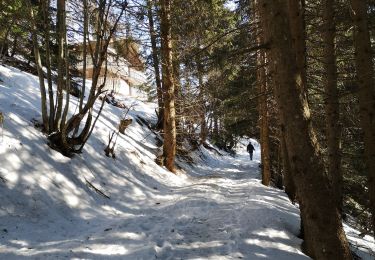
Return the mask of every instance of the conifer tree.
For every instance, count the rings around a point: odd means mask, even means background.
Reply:
[[[357,72],[359,92],[358,93],[360,109],[360,115],[361,123],[364,134],[365,157],[366,163],[366,170],[368,178],[368,182],[370,202],[370,208],[372,212],[373,230],[375,235],[375,148],[375,80],[374,75],[373,52],[371,46],[370,35],[367,20],[367,10],[368,8],[367,1],[357,0],[352,0],[351,5],[353,12],[353,19],[355,27],[354,39],[355,51],[355,57]]]
[[[173,57],[172,48],[171,25],[171,0],[161,0],[161,13],[160,15],[161,27],[162,71],[163,98],[164,108],[164,140],[163,149],[165,166],[172,172],[176,171],[175,167],[176,143],[176,139],[175,96],[175,85],[173,73]]]
[[[327,179],[323,159],[319,156],[320,150],[311,124],[310,113],[303,87],[302,76],[294,52],[289,46],[293,46],[290,25],[293,21],[289,22],[288,9],[285,2],[279,1],[261,0],[260,5],[260,14],[265,40],[271,43],[269,54],[273,73],[273,89],[281,118],[282,130],[285,134],[288,157],[294,174],[293,178],[298,188],[298,196],[303,220],[305,244],[304,248],[309,255],[318,259],[351,259],[351,255],[344,231],[342,226],[341,217]]]

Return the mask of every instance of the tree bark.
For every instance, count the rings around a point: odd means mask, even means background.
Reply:
[[[312,127],[309,108],[302,86],[302,80],[303,76],[297,65],[296,54],[292,48],[293,44],[290,29],[288,7],[284,0],[260,0],[261,18],[265,40],[270,43],[269,57],[273,73],[273,90],[280,114],[281,127],[285,135],[288,154],[295,182],[298,187],[298,196],[302,204],[301,211],[303,222],[305,238],[305,250],[307,254],[316,259],[352,259],[349,247],[342,225],[341,217],[334,199],[332,191],[327,178],[320,150]]]
[[[280,137],[281,154],[283,165],[283,176],[285,188],[285,191],[289,198],[293,204],[297,201],[297,188],[294,182],[291,167],[289,162],[288,153],[286,145],[285,137],[282,133]]]
[[[173,63],[171,31],[171,0],[161,0],[161,28],[162,50],[162,79],[164,103],[164,141],[163,150],[166,168],[172,172],[175,172],[175,165],[174,161],[176,153],[176,134],[175,111],[174,79],[173,74]]]
[[[341,163],[340,142],[341,128],[339,118],[339,104],[337,84],[337,73],[335,51],[335,32],[334,9],[334,0],[325,0],[323,8],[323,42],[324,52],[323,59],[325,74],[324,80],[325,98],[326,126],[328,154],[328,173],[332,182],[332,187],[334,195],[337,201],[338,208],[342,213],[342,190],[343,176],[340,167]]]
[[[291,34],[291,38],[292,44],[295,54],[297,71],[300,78],[298,79],[299,83],[298,84],[302,91],[302,94],[307,96],[307,86],[306,63],[306,44],[305,21],[305,0],[288,0],[288,14],[290,23],[289,23]]]
[[[366,170],[368,178],[368,183],[370,202],[370,208],[372,215],[372,224],[374,235],[375,233],[375,82],[374,75],[373,52],[371,46],[369,30],[368,26],[367,13],[368,8],[367,1],[363,0],[351,0],[351,4],[353,13],[353,17],[355,28],[354,38],[355,52],[355,58],[359,89],[358,93],[360,109],[360,119],[364,135]]]
[[[148,10],[149,30],[151,42],[152,55],[153,61],[153,65],[155,73],[155,79],[157,92],[158,102],[158,120],[157,129],[162,129],[163,127],[163,113],[164,115],[163,93],[160,74],[160,65],[158,53],[157,42],[157,34],[154,27],[154,22],[152,9],[153,5],[153,0],[148,0],[147,3]]]

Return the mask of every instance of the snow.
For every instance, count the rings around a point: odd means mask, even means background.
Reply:
[[[108,158],[104,154],[109,132],[115,130],[124,111],[106,104],[94,132],[82,154],[70,159],[49,148],[44,135],[32,125],[32,118],[40,119],[38,78],[10,67],[0,66],[0,109],[5,115],[3,134],[0,141],[0,259],[280,259],[310,259],[300,251],[301,240],[297,238],[300,222],[298,208],[290,203],[283,191],[261,185],[259,170],[259,144],[252,140],[255,145],[254,161],[250,161],[246,149],[247,140],[242,140],[234,158],[223,152],[223,156],[203,147],[189,154],[195,164],[181,158],[177,162],[180,169],[176,175],[155,164],[154,160],[159,149],[154,134],[144,125],[136,121],[139,116],[149,121],[155,121],[155,104],[123,96],[123,102],[127,105],[135,104],[129,115],[134,120],[124,134],[120,135],[115,149],[116,159]],[[373,238],[368,236],[361,238],[358,231],[346,226],[350,241],[358,248],[357,254],[366,259],[371,259],[375,248]],[[87,182],[99,189],[111,199],[99,195]]]

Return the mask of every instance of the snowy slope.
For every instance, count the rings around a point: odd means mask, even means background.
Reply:
[[[126,105],[136,104],[130,115],[134,122],[117,141],[116,160],[106,157],[103,150],[106,145],[109,131],[115,129],[123,112],[120,108],[106,105],[95,130],[83,153],[70,159],[49,148],[46,143],[46,137],[30,122],[34,118],[40,118],[37,78],[13,68],[0,66],[0,110],[6,115],[2,138],[0,135],[0,259],[309,259],[300,250],[301,240],[297,238],[299,227],[298,209],[290,203],[282,191],[262,186],[259,177],[259,149],[255,154],[255,160],[251,162],[242,146],[236,157],[220,156],[203,148],[191,155],[196,165],[180,160],[177,164],[182,168],[176,176],[153,162],[158,151],[155,136],[145,125],[136,120],[138,115],[147,120],[155,120],[154,111],[156,105],[124,97]],[[352,235],[351,241],[365,254],[370,246],[374,251],[373,238],[359,239],[358,231],[347,228]],[[88,182],[111,198],[99,195]]]

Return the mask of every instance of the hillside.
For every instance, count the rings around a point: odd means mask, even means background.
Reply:
[[[0,111],[6,115],[0,139],[0,259],[280,259],[309,259],[301,251],[300,246],[302,242],[298,237],[300,223],[298,206],[291,204],[283,191],[261,185],[259,169],[259,146],[256,147],[255,160],[250,162],[244,143],[237,146],[237,154],[234,158],[222,152],[223,156],[202,147],[189,154],[191,160],[177,159],[178,171],[176,176],[154,162],[158,149],[156,136],[144,122],[155,122],[155,104],[122,96],[123,101],[127,106],[134,105],[128,116],[134,120],[124,134],[119,136],[116,147],[116,159],[106,157],[103,151],[108,141],[109,132],[115,130],[123,113],[122,109],[106,104],[95,129],[83,153],[70,159],[51,149],[47,144],[46,137],[34,126],[34,122],[40,120],[39,103],[39,88],[37,78],[14,68],[0,66]],[[364,259],[373,259],[375,250],[374,239],[368,236],[358,237],[360,232],[346,226],[346,231],[355,252]],[[77,102],[73,98],[72,107]]]

